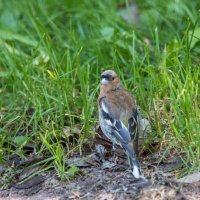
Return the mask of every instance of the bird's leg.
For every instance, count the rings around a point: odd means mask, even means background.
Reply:
[[[115,155],[115,151],[116,147],[115,149],[115,145],[116,144],[112,143],[112,153],[114,157]]]
[[[104,146],[100,144],[96,144],[95,147],[97,154],[102,162],[105,162],[105,158],[106,150]]]
[[[117,158],[115,150],[116,150],[115,145],[117,144],[112,143],[112,161],[116,163]]]

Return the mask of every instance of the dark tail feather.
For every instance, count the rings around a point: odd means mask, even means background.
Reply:
[[[140,165],[138,160],[136,159],[132,159],[134,158],[129,157],[129,160],[132,171],[133,176],[136,178],[142,178],[143,177],[141,171]]]
[[[133,147],[129,144],[124,144],[122,145],[124,149],[125,150],[128,157],[129,161],[132,171],[134,177],[137,178],[141,178],[143,177],[141,171],[139,161],[138,161],[135,153]]]

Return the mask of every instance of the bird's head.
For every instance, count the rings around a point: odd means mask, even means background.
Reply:
[[[101,85],[111,85],[115,84],[114,85],[119,83],[120,81],[116,73],[112,70],[108,70],[104,71],[101,75]]]

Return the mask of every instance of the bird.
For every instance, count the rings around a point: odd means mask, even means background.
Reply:
[[[143,178],[139,161],[138,160],[138,139],[141,129],[139,121],[140,115],[137,106],[135,98],[131,93],[124,88],[120,79],[118,75],[112,70],[106,70],[101,74],[100,81],[100,91],[98,99],[99,123],[102,131],[107,138],[111,141],[113,146],[113,150],[115,151],[116,145],[121,146],[124,150],[128,158],[130,166],[132,170],[132,174],[136,179]]]

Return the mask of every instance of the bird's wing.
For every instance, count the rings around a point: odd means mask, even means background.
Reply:
[[[133,144],[136,155],[138,156],[138,148],[139,134],[141,134],[140,120],[140,116],[138,110],[136,109],[134,109],[131,117],[128,121],[128,129],[131,136],[132,141],[133,139]]]
[[[99,103],[100,109],[101,112],[104,119],[109,126],[112,127],[113,131],[113,135],[119,142],[124,143],[129,143],[131,140],[131,136],[128,129],[127,128],[123,123],[122,121],[115,119],[114,114],[114,110],[113,112],[112,105],[107,101],[106,97],[102,97],[104,98],[101,98]]]
[[[137,109],[135,109],[132,114],[131,118],[129,118],[128,123],[128,128],[130,135],[131,133],[131,138],[134,140],[136,136],[138,129],[139,117],[139,113]]]

